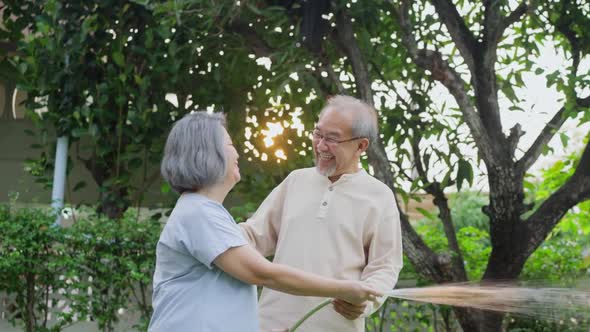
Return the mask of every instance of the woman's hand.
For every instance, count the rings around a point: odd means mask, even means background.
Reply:
[[[346,281],[347,284],[345,285],[346,289],[343,296],[338,297],[352,304],[362,304],[367,301],[375,301],[377,297],[385,295],[371,288],[362,282],[358,281]]]

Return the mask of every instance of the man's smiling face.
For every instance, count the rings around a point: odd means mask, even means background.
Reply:
[[[323,112],[315,128],[313,138],[313,147],[316,167],[322,175],[330,177],[337,177],[343,174],[355,173],[358,169],[358,166],[360,154],[359,150],[358,139],[352,136],[352,125],[354,118],[354,113],[347,111],[340,111],[330,108]]]

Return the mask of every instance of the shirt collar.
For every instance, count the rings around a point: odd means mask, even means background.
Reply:
[[[367,173],[364,168],[360,168],[357,172],[353,173],[347,173],[342,175],[336,182],[332,183],[329,179],[329,178],[319,173],[316,168],[316,175],[324,179],[326,183],[330,185],[334,185],[347,182],[353,180],[353,179],[361,177],[367,174]]]
[[[351,180],[358,177],[363,175],[367,173],[366,172],[363,168],[360,168],[357,172],[353,173],[349,173],[343,174],[337,182],[341,180]]]

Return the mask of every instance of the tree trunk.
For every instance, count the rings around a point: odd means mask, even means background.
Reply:
[[[129,207],[131,205],[128,188],[124,185],[117,184],[118,179],[115,174],[112,174],[113,170],[104,165],[99,164],[95,161],[99,159],[97,156],[92,156],[88,159],[81,159],[85,166],[92,176],[95,182],[99,187],[99,201],[97,211],[99,214],[103,214],[112,219],[119,219]],[[111,165],[116,164],[116,156],[113,155],[108,158],[104,158],[104,160],[112,160]]]
[[[464,332],[478,331],[481,332],[490,332],[501,331],[502,319],[503,316],[491,312],[487,312],[468,308],[463,308],[455,307],[454,310],[455,316],[459,322]],[[496,328],[497,323],[501,324]]]
[[[525,223],[520,216],[525,212],[523,183],[524,179],[524,174],[517,171],[514,167],[499,165],[488,165],[490,189],[490,204],[483,209],[490,219],[490,236],[492,244],[492,250],[483,279],[488,280],[511,280],[518,277],[528,257],[525,253],[531,237]]]
[[[489,258],[487,267],[482,279],[483,284],[486,280],[495,281],[505,281],[516,280],[523,268],[527,258],[525,251],[530,238],[523,221],[520,217],[524,210],[524,202],[523,175],[516,170],[513,165],[491,164],[486,166],[490,171],[488,178],[490,182],[490,204],[482,209],[490,217],[490,236],[492,244],[492,251]],[[468,314],[459,313],[457,316],[465,331],[473,331],[490,332],[501,331],[504,314],[495,312],[476,310],[468,310]],[[476,322],[476,326],[470,326],[469,317]]]
[[[112,219],[118,219],[122,217],[125,211],[129,208],[130,204],[126,188],[122,188],[118,189],[109,188],[108,187],[109,191],[100,193],[99,205],[97,209],[98,213],[103,214]]]

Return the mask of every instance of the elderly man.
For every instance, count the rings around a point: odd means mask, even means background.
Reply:
[[[377,117],[374,109],[361,101],[347,96],[337,96],[332,98],[321,112],[313,134],[313,145],[316,167],[296,170],[271,192],[253,216],[247,222],[240,224],[243,232],[254,247],[265,256],[274,256],[274,262],[285,264],[327,277],[367,281],[375,290],[384,291],[392,289],[396,283],[402,264],[402,244],[399,217],[393,193],[386,185],[369,175],[360,166],[360,156],[377,137]],[[307,312],[321,302],[321,298],[292,296],[264,288],[262,292],[259,305],[261,331],[265,332],[290,327]],[[364,330],[364,316],[376,310],[383,301],[354,305],[337,298],[331,307],[321,310],[302,325],[300,331],[318,331],[359,332]]]

